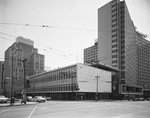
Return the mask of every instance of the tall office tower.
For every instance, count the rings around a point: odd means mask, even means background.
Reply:
[[[13,78],[13,80],[14,92],[17,88],[17,80],[19,80],[24,79],[24,75],[25,73],[25,77],[33,75],[40,72],[44,71],[44,55],[38,54],[38,49],[34,48],[34,42],[32,40],[24,38],[20,36],[16,38],[16,42],[11,45],[5,52],[5,63],[4,61],[5,68],[4,73],[6,81],[8,82],[8,86],[4,87],[7,89],[10,88],[10,81],[9,81],[6,79],[14,77]],[[7,90],[8,93],[11,91]]]
[[[95,45],[87,48],[85,49],[84,50],[84,63],[88,63],[87,64],[89,63],[96,62],[98,61],[98,44],[96,39],[95,44]]]
[[[135,93],[142,94],[142,84],[139,78],[139,60],[137,53],[138,48],[137,41],[137,32],[132,20],[131,19],[127,6],[125,2],[126,1],[114,0],[105,5],[98,9],[98,60],[105,64],[114,67],[122,71],[118,75],[120,79],[119,80],[121,85],[120,88],[120,93],[124,94]],[[107,57],[105,60],[101,60],[102,57]]]
[[[4,84],[4,61],[0,61],[0,94],[3,94]]]
[[[24,65],[25,63],[26,76],[29,76],[35,74],[32,69],[33,69],[33,67],[38,63],[33,63],[31,62],[31,58],[33,54],[36,54],[37,56],[36,56],[37,58],[34,58],[34,60],[38,60],[38,56],[38,55],[40,56],[41,54],[38,54],[38,51],[35,47],[34,49],[34,43],[33,41],[29,39],[25,39],[25,38],[19,36],[18,38],[17,36],[16,42],[12,44],[13,45],[9,47],[5,52],[5,71],[6,69],[5,73],[5,77],[11,77],[13,73],[13,74],[14,79],[19,80],[19,79],[23,79],[24,77]],[[35,67],[34,70],[35,71],[38,73],[42,71],[44,71],[44,56],[43,54],[43,59],[40,60],[40,64],[38,65],[42,66],[40,71],[39,68],[36,69],[38,70],[35,70]],[[12,71],[12,66],[13,68],[13,72]]]

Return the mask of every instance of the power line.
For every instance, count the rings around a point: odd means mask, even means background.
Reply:
[[[27,24],[12,23],[0,23],[2,25],[13,25],[22,26],[35,27],[49,28],[56,28],[65,29],[78,30],[82,30],[91,31],[104,32],[108,32],[112,33],[112,31],[110,30],[104,31],[106,30],[89,29],[85,28],[69,27],[62,27],[58,26],[46,25],[39,25],[31,24],[25,23]],[[134,35],[137,33],[125,32],[127,34],[134,34]],[[13,37],[14,37],[14,36],[13,35]]]
[[[43,25],[39,25],[29,24],[25,24],[11,23],[0,23],[2,25],[12,25],[25,26],[37,27],[50,28],[57,28],[66,29],[79,30],[93,31],[98,31],[94,29],[92,29],[81,28],[71,27],[61,27],[57,26]]]
[[[51,50],[58,53],[64,53],[62,54],[67,55],[73,57],[77,57],[77,56],[70,53],[66,53],[66,52],[54,49],[54,48],[43,45],[40,44],[35,42],[36,44],[40,46],[48,49],[49,50]],[[45,50],[47,49],[43,49],[41,50]]]
[[[63,56],[64,57],[70,58],[74,60],[77,60],[77,58],[72,56],[67,56],[67,55],[55,52],[52,52],[52,53]],[[41,49],[48,52],[50,52],[52,51],[45,49]],[[80,61],[81,61],[81,60],[80,59]],[[83,60],[82,59],[82,61],[83,61]]]
[[[34,43],[38,45],[46,48],[52,50],[62,53],[67,54],[71,56],[75,56],[76,55],[72,55],[72,54],[61,51],[55,49],[51,47],[46,46],[35,42]],[[12,35],[7,34],[2,32],[0,32],[2,34],[13,37],[18,38]],[[11,40],[12,39],[8,39],[1,37],[0,38],[2,38],[7,40]]]
[[[14,40],[2,37],[0,37],[0,38],[5,40],[14,41]]]
[[[0,33],[1,34],[9,36],[16,38],[16,36],[11,35],[1,32]]]
[[[38,49],[43,49],[41,50],[45,51],[57,54],[58,55],[62,55],[60,56],[71,58],[75,60],[77,60],[77,57],[71,54],[60,51],[56,50],[55,49],[46,47],[48,49],[40,48]],[[0,38],[11,41],[15,41],[13,40],[1,37]],[[48,51],[51,50],[53,51]],[[44,46],[43,45],[43,47],[44,47]],[[68,54],[68,55],[67,56],[67,54]],[[80,59],[80,61],[81,61],[81,60]]]
[[[69,57],[76,58],[78,57],[74,55],[72,55],[72,54],[61,51],[55,49],[51,47],[46,46],[41,44],[39,44],[35,42],[35,44],[36,44],[42,47],[47,48],[45,49],[41,49],[45,51],[48,49],[49,50],[53,50],[51,51],[57,52],[58,55],[58,52],[60,56],[61,55],[65,57],[71,56]],[[14,40],[6,38],[0,37],[1,38],[7,40],[14,41]],[[2,34],[3,34],[7,35],[12,36],[12,35],[7,34],[2,32],[0,32]],[[18,37],[13,36],[16,38]],[[55,52],[55,54],[56,54],[56,53]],[[61,54],[60,55],[60,53],[61,53]],[[68,55],[68,56],[67,56],[67,55]]]

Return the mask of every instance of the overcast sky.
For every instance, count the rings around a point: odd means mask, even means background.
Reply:
[[[45,55],[45,66],[51,67],[49,69],[65,66],[79,62],[83,62],[83,49],[93,45],[96,38],[97,40],[97,26],[98,22],[97,13],[98,8],[109,2],[111,0],[0,0],[0,56],[0,60],[4,60],[4,52],[10,45],[14,43],[15,37],[19,36],[23,36],[24,38],[28,38],[34,41],[34,47],[38,49],[40,53]],[[129,10],[132,19],[135,25],[139,31],[150,36],[150,4],[150,0],[126,0],[127,6]],[[12,23],[16,25],[12,25],[1,24],[2,23]],[[43,25],[48,26],[53,26],[51,27],[40,27]],[[12,35],[12,36],[5,35],[1,33]],[[146,38],[150,41],[150,37]],[[24,25],[29,24],[30,26]],[[21,25],[17,25],[18,24],[23,24]]]

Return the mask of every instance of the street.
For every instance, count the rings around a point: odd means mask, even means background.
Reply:
[[[150,101],[97,101],[99,102],[91,101],[46,101],[46,103],[31,104],[14,106],[2,107],[0,107],[0,118],[71,118],[69,117],[76,118],[150,118]]]

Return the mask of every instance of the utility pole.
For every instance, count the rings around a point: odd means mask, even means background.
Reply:
[[[23,97],[23,101],[26,105],[26,74],[25,63],[27,60],[28,59],[24,59],[23,61],[22,59],[24,71],[24,88]]]
[[[10,96],[11,100],[10,101],[10,105],[12,105],[12,98],[13,94],[12,96],[13,92],[13,52],[12,55],[12,74],[11,81],[11,85],[10,89],[11,87],[11,92]]]
[[[97,82],[96,83],[96,102],[98,99],[98,79],[101,77],[97,75],[96,77],[95,77]]]
[[[13,50],[13,46],[12,48],[12,67],[11,80],[11,87],[9,88],[11,88],[10,92],[10,96],[11,100],[10,101],[10,105],[12,105],[13,92],[13,55],[16,51],[17,50],[19,49],[17,48],[15,48],[14,52]]]
[[[73,98],[73,91],[74,93],[73,88],[73,78],[72,73],[69,72],[71,79],[71,83],[72,95],[72,100]]]

